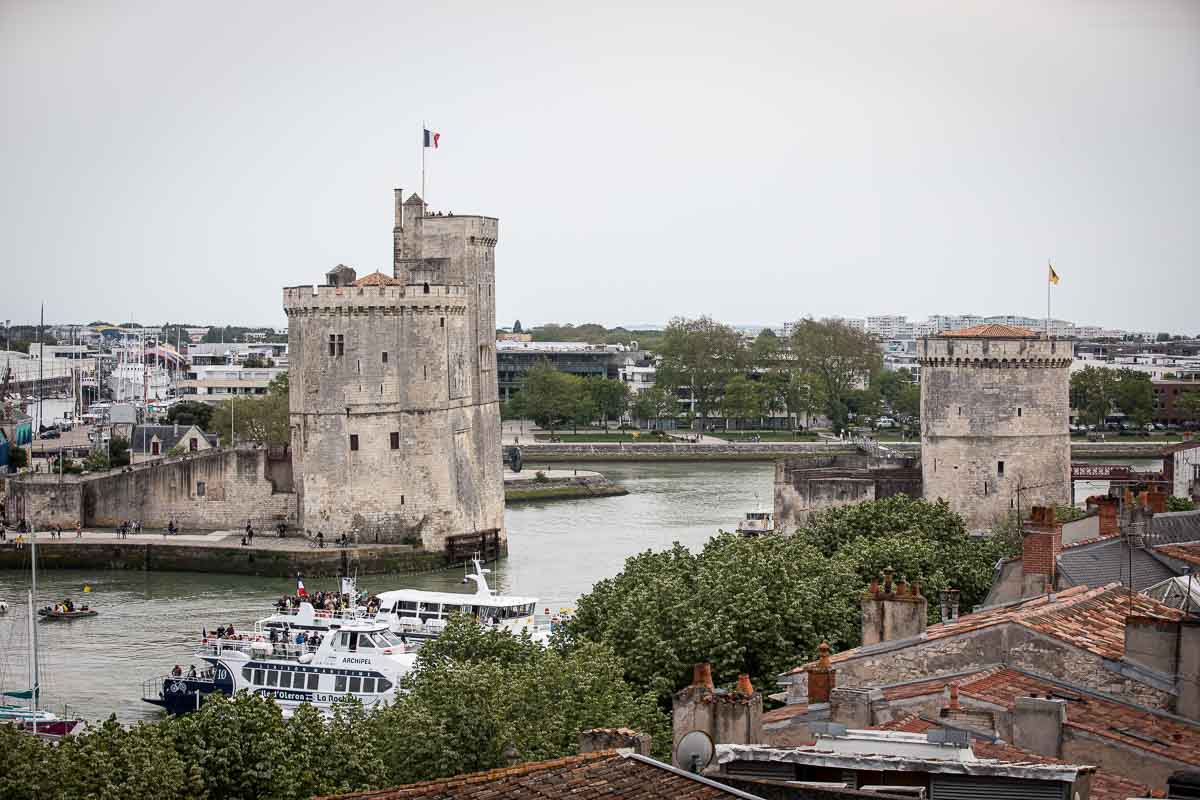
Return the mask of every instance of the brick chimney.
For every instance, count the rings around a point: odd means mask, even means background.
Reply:
[[[882,582],[873,579],[870,586],[861,598],[863,645],[867,645],[919,636],[926,629],[928,601],[921,595],[919,584],[908,585],[902,576],[898,582],[893,582],[893,570],[888,568],[883,571]]]
[[[701,730],[707,733],[715,744],[756,744],[762,741],[762,695],[754,690],[747,675],[740,675],[736,689],[732,692],[714,689],[710,663],[695,664],[692,684],[676,693],[673,699],[673,750],[676,750],[682,737],[693,730]]]
[[[973,730],[991,736],[995,736],[995,722],[994,715],[991,711],[966,709],[960,704],[957,684],[950,684],[948,688],[948,697],[947,704],[939,710],[939,718],[949,726],[955,728]]]
[[[1099,535],[1103,537],[1116,536],[1120,531],[1119,515],[1120,509],[1120,501],[1116,498],[1108,496],[1097,496],[1090,499],[1097,507],[1099,519]]]
[[[1055,508],[1046,506],[1034,506],[1030,520],[1023,527],[1022,548],[1022,597],[1028,597],[1054,592],[1057,558],[1062,548],[1062,525],[1057,520]]]
[[[652,739],[650,735],[625,728],[598,728],[581,731],[579,735],[579,754],[625,749],[630,749],[643,756],[650,756]]]
[[[829,703],[831,694],[836,682],[836,669],[832,668],[829,656],[830,646],[823,641],[818,647],[819,657],[816,664],[806,668],[807,678],[808,700],[809,705],[816,704]]]

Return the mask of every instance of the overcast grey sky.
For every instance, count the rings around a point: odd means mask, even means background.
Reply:
[[[1063,277],[1054,294],[1054,316],[1123,328],[1200,332],[1200,1],[1071,2],[924,0],[888,3],[779,2],[708,8],[544,3],[122,3],[1,0],[0,5],[0,233],[5,277],[0,316],[28,321],[44,297],[49,321],[176,321],[283,324],[280,286],[316,282],[333,263],[390,271],[393,186],[419,189],[421,120],[442,133],[441,148],[429,158],[428,193],[432,208],[501,218],[497,263],[498,321],[635,323],[704,314],[735,323],[774,323],[803,316],[956,313],[1044,315],[1047,257]]]

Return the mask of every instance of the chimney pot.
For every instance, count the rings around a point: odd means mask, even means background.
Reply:
[[[957,684],[951,684],[949,690],[949,696],[948,709],[952,711],[960,711],[961,707],[959,703],[958,688]]]
[[[754,689],[749,677],[746,673],[739,674],[736,690],[737,693],[750,697],[754,695]]]
[[[715,691],[715,689],[712,677],[711,664],[707,662],[703,662],[694,665],[694,675],[692,685],[693,688],[707,688],[710,692]]]
[[[807,668],[808,688],[808,700],[809,704],[829,703],[832,691],[836,683],[836,670],[832,668],[829,657],[830,649],[828,643],[822,642],[818,648],[819,656],[817,664]]]

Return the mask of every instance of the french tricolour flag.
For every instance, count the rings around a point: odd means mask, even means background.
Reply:
[[[423,143],[425,148],[430,148],[437,149],[439,144],[440,134],[441,133],[424,128],[424,139]]]
[[[307,597],[308,595],[304,586],[302,579],[298,575],[297,582],[297,591],[296,593],[298,597]]]

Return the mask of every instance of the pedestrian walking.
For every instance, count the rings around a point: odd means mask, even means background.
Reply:
[[[75,537],[78,539],[82,537],[82,530],[81,523],[77,522],[76,526]]]

